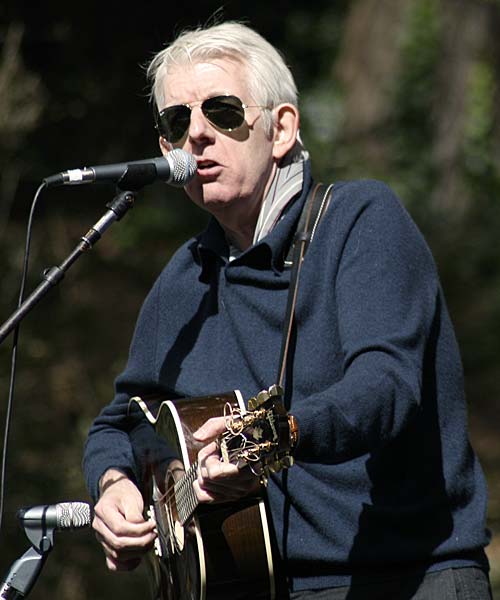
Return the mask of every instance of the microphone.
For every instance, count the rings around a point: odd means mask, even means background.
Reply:
[[[19,521],[25,529],[34,529],[41,528],[45,530],[71,530],[89,527],[91,523],[91,515],[90,504],[83,502],[64,502],[56,504],[35,506],[30,508],[20,509],[17,514]]]
[[[77,185],[90,183],[101,183],[116,184],[120,189],[134,191],[154,182],[158,179],[177,187],[183,187],[193,178],[197,170],[197,162],[193,155],[181,149],[174,149],[168,153],[166,157],[159,157],[129,162],[87,167],[80,169],[71,169],[48,177],[43,180],[48,187],[64,185]]]
[[[90,526],[91,516],[90,504],[83,502],[64,502],[52,505],[44,505],[21,509],[17,513],[18,518],[26,534],[32,545],[20,558],[13,563],[6,577],[0,587],[0,600],[13,600],[26,597],[35,583],[50,552],[54,545],[54,531],[59,530],[77,529]]]

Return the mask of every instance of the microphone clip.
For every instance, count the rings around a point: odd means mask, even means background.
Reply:
[[[13,563],[7,576],[3,582],[0,591],[0,600],[12,600],[26,597],[35,583],[41,571],[49,553],[53,549],[54,543],[54,532],[57,526],[49,527],[44,524],[40,524],[36,526],[29,525],[24,527],[25,532],[32,545],[22,556]]]

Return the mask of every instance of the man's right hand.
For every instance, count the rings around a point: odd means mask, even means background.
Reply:
[[[113,571],[134,569],[140,562],[143,555],[152,545],[156,536],[155,523],[151,521],[145,521],[143,517],[144,506],[142,496],[133,482],[121,471],[110,469],[102,476],[100,484],[101,494],[100,498],[94,509],[95,514],[92,526],[96,533],[96,537],[102,545],[106,556],[106,562],[109,569]]]

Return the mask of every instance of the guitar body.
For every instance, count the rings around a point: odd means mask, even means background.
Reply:
[[[195,462],[200,446],[191,435],[209,418],[222,415],[227,402],[244,413],[245,409],[239,391],[226,394],[170,401],[156,397],[153,417],[151,399],[134,398],[152,423],[165,449],[165,460],[158,451],[151,453],[154,458],[148,468],[149,489],[144,492],[146,506],[150,506],[149,515],[155,517],[158,533],[155,548],[149,557],[151,570],[152,596],[153,600],[235,600],[249,598],[261,600],[272,600],[275,596],[275,590],[271,544],[264,502],[258,495],[233,503],[197,506],[195,513],[182,526],[182,512],[175,486]]]

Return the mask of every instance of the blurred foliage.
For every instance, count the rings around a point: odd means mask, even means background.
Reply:
[[[431,148],[436,134],[432,117],[436,93],[441,40],[438,4],[437,0],[423,0],[411,6],[407,25],[402,34],[400,54],[400,76],[395,80],[391,100],[394,107],[386,130],[390,145],[391,179],[415,218],[425,218],[429,211],[429,204],[422,201],[432,187],[435,181],[435,168]]]
[[[116,2],[76,4],[55,0],[43,4],[7,2],[0,5],[0,306],[5,320],[16,306],[28,210],[35,190],[45,175],[71,168],[158,155],[142,65],[182,28],[222,17],[247,21],[283,51],[296,77],[301,96],[302,135],[311,154],[316,178],[323,181],[362,177],[382,178],[394,187],[421,228],[434,252],[462,350],[470,410],[472,439],[484,465],[490,486],[490,527],[500,532],[500,467],[498,362],[500,357],[500,118],[500,47],[496,36],[500,26],[500,3],[495,0],[388,0],[318,1],[306,7],[297,1],[256,2],[193,2],[189,9],[157,1],[131,5]],[[207,217],[188,203],[182,192],[157,184],[139,192],[134,209],[108,231],[96,247],[76,263],[64,279],[22,323],[17,384],[9,448],[6,507],[1,537],[0,578],[27,547],[27,540],[16,524],[15,513],[18,507],[87,498],[80,469],[82,448],[90,422],[112,395],[112,381],[124,365],[137,311],[159,270],[180,243],[202,227]],[[61,533],[31,598],[83,599],[144,595],[144,573],[109,575],[91,532]],[[43,269],[61,262],[103,212],[114,191],[102,185],[45,191],[36,214],[28,289],[36,287]],[[5,399],[0,405],[0,420],[4,423],[10,370],[10,339],[0,345],[0,388]],[[496,536],[489,550],[495,582],[499,580],[500,545]]]

